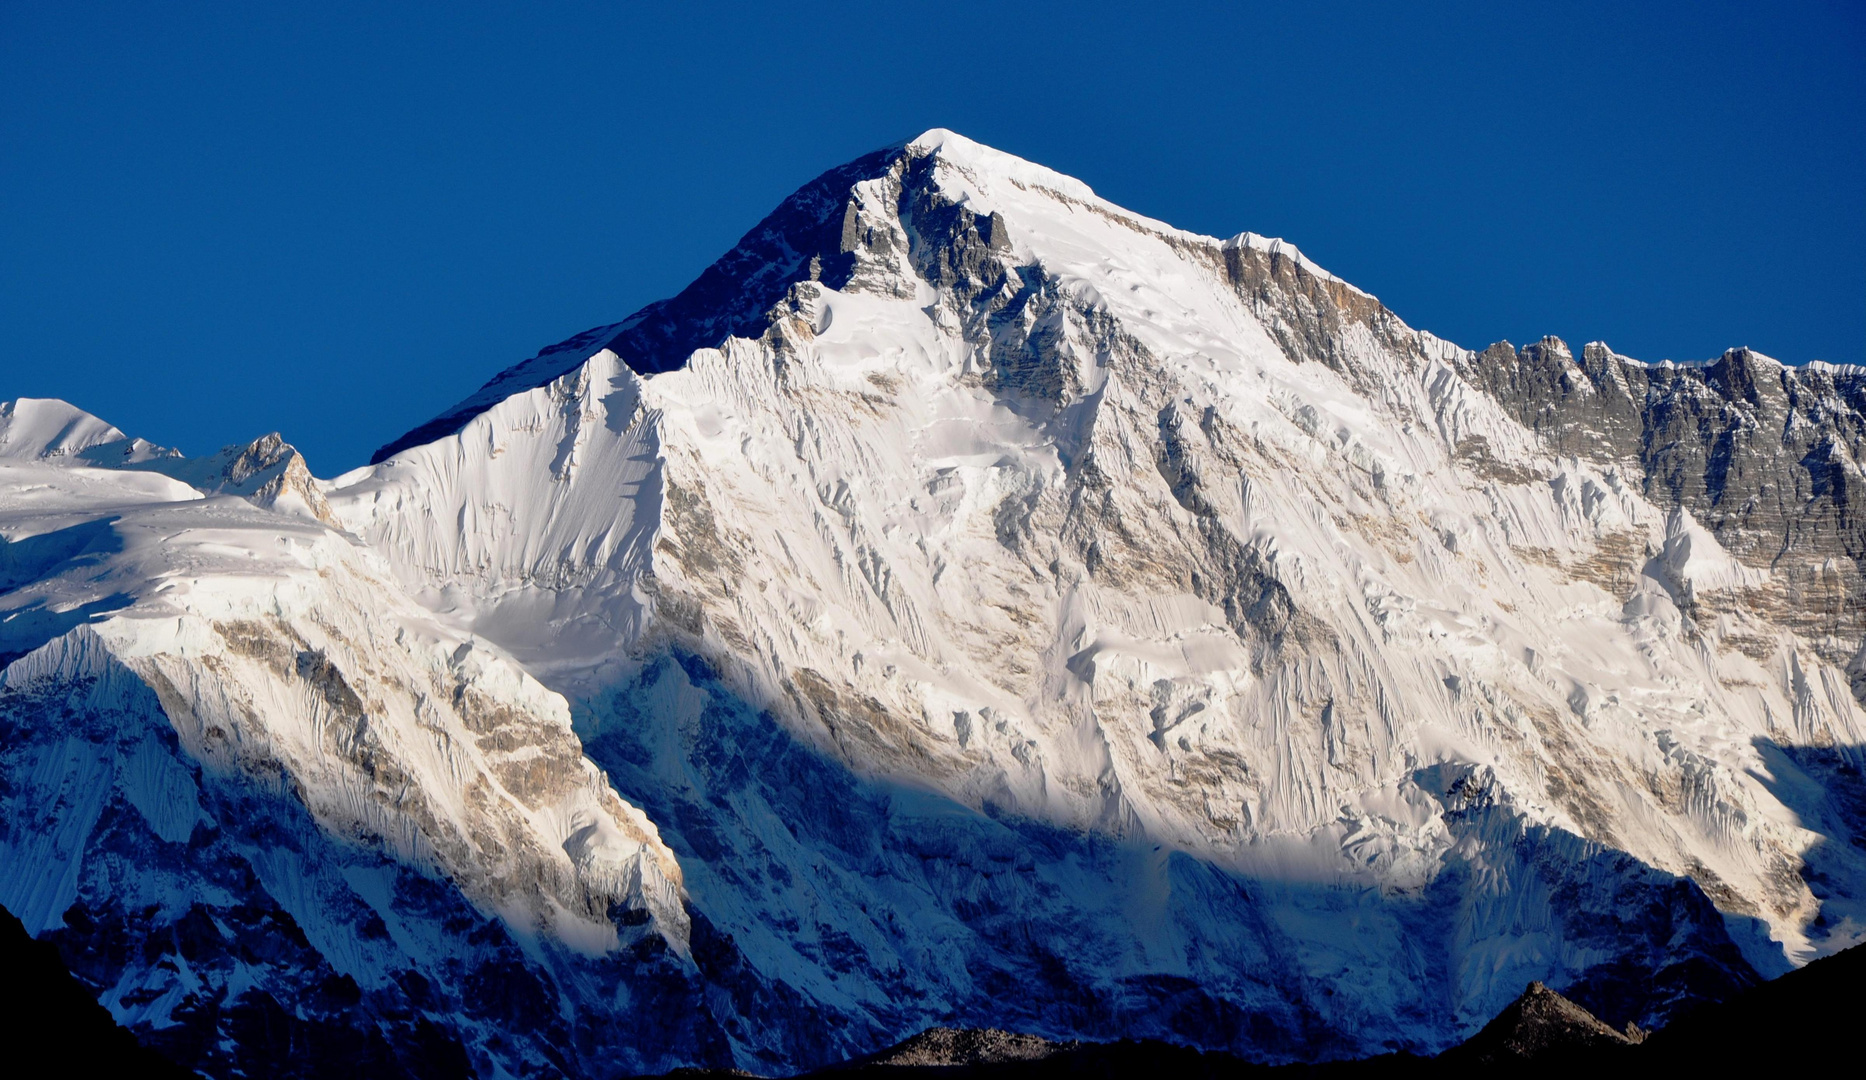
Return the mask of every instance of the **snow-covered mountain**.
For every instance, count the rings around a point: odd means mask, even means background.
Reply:
[[[1705,365],[1648,364],[1555,341],[1472,352],[1420,332],[1279,240],[1195,236],[1104,202],[1079,182],[939,130],[828,173],[796,193],[681,295],[539,353],[345,477],[317,482],[278,437],[185,460],[59,403],[18,401],[0,411],[1,902],[60,948],[123,1023],[209,1073],[234,1074],[287,1044],[411,1071],[609,1075],[701,1063],[775,1072],[866,1052],[938,1023],[1065,1037],[1158,1036],[1278,1060],[1441,1048],[1474,1031],[1537,979],[1615,1024],[1645,1025],[1866,936],[1866,592],[1866,368],[1783,365],[1743,349]]]

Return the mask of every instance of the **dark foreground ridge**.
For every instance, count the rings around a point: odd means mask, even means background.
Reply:
[[[1696,1008],[1659,1032],[1611,1028],[1587,1010],[1537,982],[1470,1040],[1432,1059],[1399,1054],[1368,1059],[1309,1065],[1264,1066],[1221,1052],[1206,1052],[1153,1040],[1126,1040],[1110,1043],[1057,1042],[998,1030],[932,1029],[879,1052],[805,1075],[830,1080],[854,1077],[1106,1078],[1152,1076],[1197,1080],[1237,1077],[1326,1077],[1459,1076],[1479,1074],[1501,1067],[1512,1075],[1576,1075],[1585,1068],[1666,1076],[1679,1069],[1702,1069],[1709,1075],[1804,1054],[1819,1056],[1821,1042],[1843,1040],[1848,1030],[1842,1016],[1856,1011],[1861,986],[1866,986],[1866,946],[1858,946],[1717,1003]],[[687,1070],[684,1076],[722,1076],[734,1074]]]
[[[20,920],[0,907],[0,1045],[5,1047],[9,1068],[22,1070],[9,1075],[32,1075],[31,1061],[40,1060],[39,1076],[116,1076],[152,1080],[189,1077],[193,1075],[137,1042],[67,969],[53,945],[31,939]]]
[[[1578,1069],[1638,1069],[1656,1075],[1683,1068],[1716,1072],[1781,1060],[1788,1054],[1819,1054],[1825,1041],[1839,1052],[1866,981],[1866,946],[1856,946],[1714,1004],[1700,1006],[1656,1033],[1613,1029],[1580,1006],[1537,982],[1468,1041],[1433,1059],[1400,1054],[1311,1065],[1264,1066],[1221,1052],[1208,1052],[1155,1040],[1124,1040],[1110,1043],[1060,1042],[994,1029],[931,1029],[875,1053],[804,1075],[829,1080],[874,1076],[1027,1078],[1163,1076],[1181,1080],[1239,1077],[1361,1077],[1466,1075],[1500,1066],[1514,1074],[1573,1075]],[[131,1076],[159,1080],[192,1075],[134,1040],[68,971],[52,944],[32,940],[19,920],[0,907],[0,1033],[14,1062],[44,1060],[55,1074]],[[753,1076],[736,1070],[681,1069],[668,1077]]]

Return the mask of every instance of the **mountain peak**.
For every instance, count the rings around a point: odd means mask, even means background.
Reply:
[[[1045,188],[1081,200],[1101,201],[1089,185],[1074,177],[971,139],[963,135],[944,128],[934,128],[909,141],[903,148],[909,157],[935,157],[970,172],[1027,186]]]
[[[484,1072],[610,1077],[694,1065],[794,1072],[938,1027],[1176,1041],[1274,1062],[1441,1047],[1511,1005],[1486,1044],[1495,1058],[1628,1041],[1585,1010],[1651,1027],[1851,937],[1866,915],[1856,778],[1866,737],[1862,586],[1866,382],[1822,374],[1815,394],[1745,354],[1712,369],[1646,369],[1551,341],[1475,354],[1418,331],[1273,240],[1220,241],[1146,221],[955,134],[933,133],[830,171],[792,195],[680,295],[565,342],[508,372],[389,462],[320,485],[276,436],[193,462],[113,470],[7,460],[21,483],[0,502],[0,647],[21,656],[0,679],[0,892],[35,933],[57,934],[132,1025],[211,1058],[230,1044],[222,1020],[255,1000],[294,1048],[322,1025],[409,1041],[408,1022],[437,1025]],[[1011,1037],[942,1033],[907,1048],[937,1060],[1001,1054]],[[247,964],[248,940],[295,947],[281,963]]]
[[[994,256],[968,251],[974,246],[1005,259],[1011,256],[1006,204],[1045,204],[1042,213],[1064,223],[1065,258],[1083,243],[1083,229],[1117,228],[1220,249],[1220,241],[1191,234],[1108,203],[1081,181],[939,127],[829,170],[794,192],[676,296],[647,305],[623,320],[580,333],[499,374],[466,399],[380,448],[370,463],[379,464],[404,450],[453,434],[501,400],[554,382],[606,347],[641,375],[681,369],[696,350],[720,346],[730,337],[757,338],[790,312],[782,307],[793,286],[806,281],[907,299],[914,296],[929,271],[937,276],[962,262],[969,273]],[[1243,234],[1231,244],[1270,255],[1292,256],[1308,273],[1335,280],[1286,243]]]

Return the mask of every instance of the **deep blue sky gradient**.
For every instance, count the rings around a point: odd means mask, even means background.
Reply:
[[[195,453],[279,429],[328,477],[544,345],[678,290],[798,184],[862,152],[940,125],[1079,177],[1117,204],[1221,237],[1246,229],[1290,239],[1322,265],[1378,295],[1410,323],[1472,347],[1553,333],[1646,358],[1702,359],[1744,343],[1788,361],[1866,362],[1866,4],[1024,4],[354,5],[20,3],[0,3],[0,396],[62,396],[139,435]]]

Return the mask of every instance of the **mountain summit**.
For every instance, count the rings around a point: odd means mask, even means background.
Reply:
[[[1078,181],[939,130],[828,172],[796,193],[680,295],[543,351],[333,483],[298,478],[276,505],[207,480],[242,460],[295,461],[266,440],[213,465],[2,457],[8,593],[0,595],[6,867],[0,901],[61,950],[120,1020],[210,1074],[260,1067],[232,1031],[275,1030],[334,1059],[600,1076],[705,1064],[774,1073],[855,1057],[929,1028],[997,1028],[1055,1040],[1155,1037],[1279,1061],[1440,1049],[1475,1031],[1536,979],[1612,1026],[1648,1026],[1858,939],[1866,920],[1859,767],[1866,764],[1866,524],[1866,369],[1783,365],[1743,349],[1705,365],[1641,364],[1599,345],[1462,348],[1419,331],[1280,240],[1192,235],[1105,202]]]

